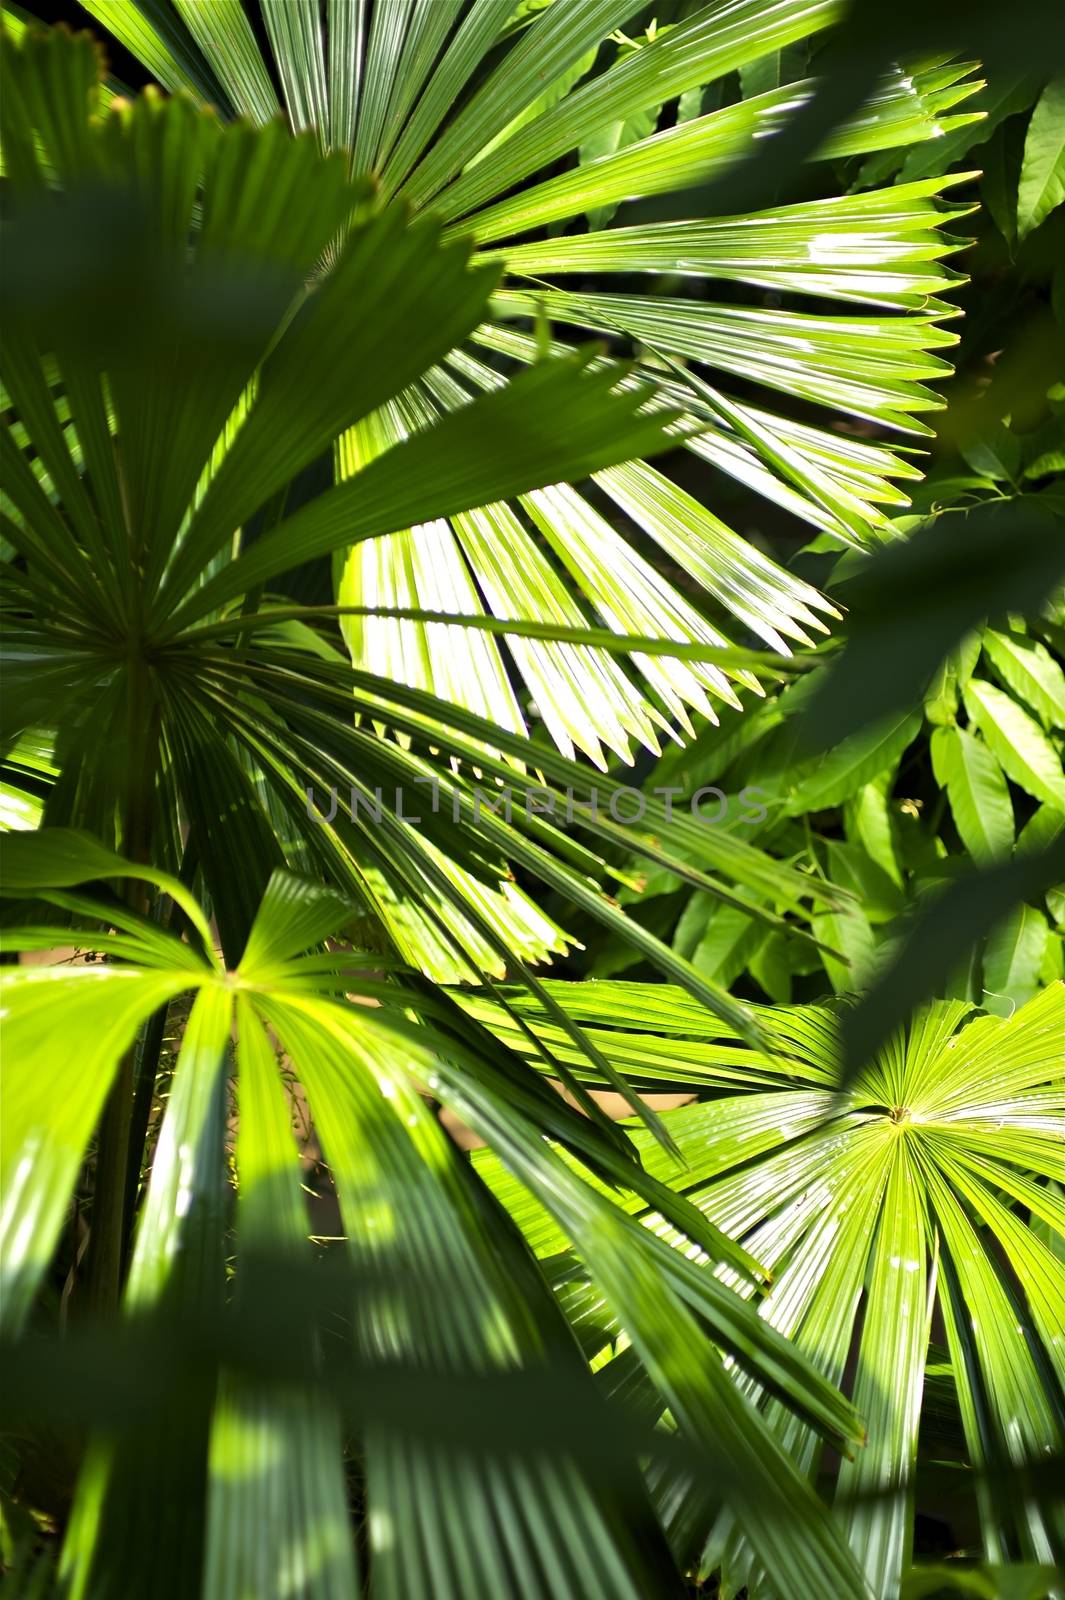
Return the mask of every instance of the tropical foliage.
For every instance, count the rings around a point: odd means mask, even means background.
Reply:
[[[167,88],[204,94],[222,112],[266,124],[283,108],[294,130],[312,129],[321,149],[348,151],[350,169],[371,174],[378,201],[442,219],[444,240],[463,239],[502,275],[468,344],[349,433],[336,445],[338,479],[499,381],[501,360],[511,371],[564,344],[544,327],[589,331],[635,357],[635,368],[698,423],[687,448],[845,543],[866,549],[887,535],[881,506],[904,498],[893,480],[915,475],[907,456],[825,427],[835,410],[919,435],[954,335],[940,327],[953,274],[941,261],[959,244],[939,231],[954,213],[937,198],[951,181],[940,178],[851,200],[787,206],[708,224],[692,195],[693,219],[620,225],[616,205],[692,187],[739,160],[809,98],[808,53],[842,10],[836,0],[704,5],[680,23],[614,39],[635,9],[625,0],[575,0],[543,6],[434,0],[415,6],[329,6],[324,30],[310,20],[317,8],[268,3],[261,8],[268,58],[240,4],[88,6]],[[761,553],[655,468],[604,464],[591,495],[560,487],[455,518],[426,516],[416,538],[401,530],[348,553],[336,588],[340,603],[470,614],[487,609],[497,617],[584,627],[589,605],[612,632],[723,647],[737,624],[777,650],[825,629],[832,605]],[[632,741],[655,749],[671,723],[690,730],[686,705],[706,714],[735,700],[735,672],[635,653],[635,677],[603,651],[510,638],[509,651],[540,718],[562,751],[629,759]],[[526,721],[493,639],[377,617],[344,628],[355,663],[453,700],[514,732]],[[823,159],[854,157],[950,133],[969,116],[952,110],[978,87],[964,64],[932,64],[915,77],[894,68],[819,153]],[[723,621],[716,627],[643,555],[636,531],[712,595]],[[795,294],[804,309],[767,309],[743,295],[720,302],[704,297],[707,282]],[[719,106],[723,77],[743,72],[746,98]],[[731,382],[753,378],[768,394],[728,393]],[[690,370],[693,361],[721,376],[724,393]],[[786,51],[796,80],[779,82]]]
[[[816,930],[849,961],[801,946],[685,888],[664,870],[648,876],[638,892],[621,891],[635,914],[704,973],[732,987],[745,975],[767,999],[815,998],[826,983],[845,993],[889,965],[918,911],[975,861],[987,866],[1051,847],[1061,833],[1065,683],[1060,574],[1052,555],[1044,588],[1025,597],[1019,589],[991,627],[985,622],[996,584],[989,571],[983,603],[919,692],[899,695],[890,714],[862,725],[860,711],[821,760],[803,730],[819,686],[809,678],[727,711],[683,750],[669,750],[645,779],[650,788],[714,786],[729,794],[756,788],[768,814],[744,836],[855,896],[842,910],[824,912]],[[1059,535],[1046,510],[1060,507],[1065,434],[1059,377],[1065,342],[1047,301],[1060,306],[1062,211],[1018,242],[1019,173],[1041,80],[997,72],[973,101],[986,115],[932,144],[873,158],[862,168],[862,181],[878,182],[895,171],[902,186],[962,162],[979,164],[982,213],[970,220],[977,237],[965,260],[974,277],[957,361],[962,370],[923,479],[910,488],[910,507],[892,523],[906,537],[920,530],[958,539],[962,557],[949,572],[911,572],[910,582],[941,586],[933,598],[943,607],[974,565],[963,553],[990,524],[973,517],[1022,509],[1049,554]],[[1060,871],[1018,897],[1008,916],[977,941],[965,940],[945,991],[1005,1015],[1063,972]],[[805,548],[796,564],[854,618],[860,568],[821,538]],[[618,939],[598,948],[593,971],[602,975],[634,969],[640,954]],[[899,671],[919,627],[911,596],[889,664],[887,674]],[[1013,539],[1015,572],[1024,564],[1018,538],[1025,523],[1004,520],[998,539]],[[847,696],[847,670],[841,665],[837,710]],[[872,602],[881,609],[888,596],[872,591]]]
[[[914,1471],[922,1426],[950,1461],[1000,1467],[1061,1453],[1060,1416],[1039,1372],[1060,1369],[1065,1298],[1054,1242],[1063,1234],[1062,1058],[1065,988],[1058,981],[1009,1020],[976,1015],[964,1001],[937,1002],[918,1013],[841,1096],[837,1017],[826,1007],[769,1008],[763,1018],[772,1053],[753,1052],[669,987],[616,983],[560,987],[563,1007],[592,1027],[602,1052],[646,1085],[696,1087],[714,1098],[669,1114],[667,1122],[686,1162],[685,1193],[707,1217],[746,1246],[775,1275],[761,1314],[794,1341],[834,1383],[845,1384],[868,1429],[868,1446],[827,1470],[816,1433],[770,1399],[765,1408],[792,1454],[809,1472],[826,1471],[848,1540],[874,1594],[897,1593],[910,1546]],[[564,1291],[566,1309],[608,1386],[645,1386],[595,1285],[552,1222],[491,1156],[477,1163]],[[725,1589],[757,1588],[763,1553],[725,1514],[702,1547],[697,1487],[664,1477],[657,1487],[665,1523],[707,1571],[722,1563]],[[978,1485],[989,1557],[1002,1561],[1019,1548],[1027,1561],[1052,1564],[1062,1536],[1038,1502]],[[636,1196],[627,1209],[677,1249],[691,1243]],[[663,1170],[670,1159],[635,1133],[649,1171]],[[946,1349],[929,1349],[932,1321],[945,1332]],[[996,1246],[1006,1251],[1014,1273],[1008,1280],[998,1268]],[[515,1050],[523,1043],[510,1023],[504,1035]],[[923,1415],[922,1402],[940,1409],[934,1425]],[[731,1268],[721,1264],[716,1274],[735,1283]]]
[[[1063,1451],[1063,895],[1052,875],[1064,830],[1060,390],[1044,350],[1033,401],[1010,375],[978,376],[997,324],[961,346],[967,382],[933,434],[963,276],[945,263],[978,229],[977,268],[1014,250],[1044,318],[1062,196],[1059,81],[970,63],[963,45],[872,61],[834,111],[830,93],[858,23],[841,0],[520,0],[85,0],[96,39],[4,10],[3,534],[5,656],[0,781],[5,945],[0,1327],[12,1401],[0,1450],[0,1561],[25,1592],[73,1597],[624,1596],[897,1597],[965,1581],[976,1594],[1047,1594],[1065,1537],[1052,1486]],[[901,553],[993,547],[1001,508],[1037,517],[996,593],[979,571],[924,611],[951,615],[918,690],[841,692]],[[876,1051],[854,1054],[855,999],[917,943],[912,920],[975,864],[1000,886],[919,1009],[879,1016]],[[966,1567],[928,1568],[923,1508],[942,1501]],[[745,210],[795,129],[801,178]],[[714,823],[696,804],[712,785],[748,806]],[[883,611],[885,661],[900,659],[898,598]]]
[[[888,962],[910,926],[915,908],[973,861],[988,864],[1051,845],[1065,825],[1065,784],[1058,741],[1065,724],[1065,683],[1055,619],[1014,617],[1002,628],[982,627],[945,660],[923,700],[853,732],[822,758],[802,751],[802,719],[816,684],[804,678],[742,712],[731,712],[687,749],[663,758],[648,780],[652,786],[756,794],[765,813],[748,837],[854,896],[814,917],[812,929],[828,948],[815,949],[684,886],[664,868],[622,895],[639,917],[702,973],[728,988],[747,972],[767,997],[781,1004],[829,985],[837,992],[852,993]],[[1030,904],[1022,901],[984,940],[972,945],[950,981],[950,992],[1007,1015],[1042,985],[1062,976],[1065,903],[1053,884]],[[617,938],[598,952],[594,971],[604,975],[636,966],[641,953]]]

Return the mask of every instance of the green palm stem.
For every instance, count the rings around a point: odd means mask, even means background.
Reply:
[[[136,1206],[140,1185],[152,1106],[155,1094],[159,1063],[169,1007],[165,1004],[152,1015],[142,1029],[136,1045],[135,1074],[129,1136],[129,1156],[126,1176],[123,1231],[124,1241],[122,1271],[128,1266]],[[178,873],[181,882],[190,888],[199,867],[199,853],[194,840],[190,838],[185,845]],[[170,932],[180,938],[188,924],[177,902],[171,902],[166,924]]]
[[[93,1308],[106,1311],[117,1305],[118,1292],[129,1258],[137,1198],[168,1008],[162,1007],[148,1020],[124,1061],[104,1114],[98,1158],[97,1183],[104,1179],[106,1186],[107,1289],[103,1303],[97,1303],[93,1253],[90,1245],[89,1300]],[[129,746],[131,757],[127,843],[143,840],[143,856],[131,848],[131,859],[146,860],[150,831],[151,778],[158,739],[158,725],[143,749],[144,759],[138,781],[132,755],[137,748],[134,724],[139,717],[137,696],[131,688]],[[183,883],[190,884],[199,862],[193,838],[186,843],[178,876]],[[260,584],[246,594],[239,615],[252,620],[260,608],[265,586]],[[264,514],[267,530],[276,525],[283,515],[288,496],[287,484]],[[245,654],[253,632],[250,627],[239,634],[234,645],[235,657]],[[113,1138],[107,1144],[113,1151],[106,1176],[102,1166],[106,1135],[114,1112]],[[122,1197],[121,1221],[114,1224],[111,1185]],[[181,909],[173,905],[168,919],[171,930],[181,929]],[[117,1262],[112,1261],[112,1235],[118,1230]],[[140,895],[146,886],[130,882],[130,894]],[[131,667],[131,685],[142,676]],[[95,1203],[102,1195],[98,1186],[94,1200],[94,1225],[96,1220]],[[234,554],[239,553],[239,537]]]
[[[135,1041],[123,1058],[106,1103],[100,1126],[94,1183],[86,1285],[86,1305],[91,1312],[105,1317],[118,1309],[132,1210],[126,1205],[131,1159],[134,1097],[140,1041]],[[126,788],[118,850],[136,862],[148,862],[150,845],[152,796],[160,729],[159,708],[151,689],[150,671],[139,636],[131,631],[127,654]],[[147,912],[147,886],[140,880],[129,879],[126,888],[127,905],[141,915]]]
[[[164,1005],[151,1016],[141,1031],[133,1051],[135,1059],[127,1145],[128,1155],[124,1186],[122,1273],[128,1264],[133,1225],[159,1063],[169,1007]]]

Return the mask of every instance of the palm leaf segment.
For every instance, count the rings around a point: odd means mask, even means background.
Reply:
[[[1062,1387],[1065,1376],[1065,1215],[1060,1192],[1065,1173],[1065,985],[1053,984],[1010,1019],[978,1015],[963,1002],[936,1002],[911,1021],[842,1097],[834,1088],[841,1071],[837,1012],[821,1008],[763,1009],[761,1018],[779,1053],[776,1059],[752,1053],[676,991],[632,983],[551,986],[572,1017],[579,1018],[620,1071],[641,1088],[686,1087],[714,1097],[664,1116],[685,1159],[684,1192],[707,1218],[754,1254],[775,1276],[760,1312],[851,1397],[868,1430],[868,1446],[839,1468],[834,1490],[837,1517],[875,1595],[896,1596],[911,1551],[912,1490],[924,1401],[945,1402],[960,1437],[929,1434],[924,1445],[991,1474],[976,1485],[985,1556],[990,1562],[1060,1560],[1065,1524],[1051,1494],[1038,1494],[1040,1464],[1063,1449]],[[625,1393],[642,1384],[631,1353],[611,1356],[616,1330],[546,1212],[484,1152],[479,1166],[552,1270],[588,1355],[605,1363],[604,1382]],[[705,1565],[723,1564],[729,1592],[776,1593],[753,1547],[721,1518],[702,1552]],[[822,1465],[818,1439],[770,1399],[764,1407],[793,1459],[811,1475]],[[700,1537],[697,1498],[663,1478],[660,1501],[681,1543]],[[648,1227],[690,1254],[690,1242],[635,1198],[628,1207]],[[521,1044],[490,1005],[472,1005],[516,1049]],[[658,1154],[636,1133],[650,1171],[663,1171]],[[1011,1493],[1008,1469],[1022,1467],[1029,1476]],[[930,1348],[930,1333],[946,1338],[946,1351]]]
[[[155,1008],[184,993],[193,997],[143,1202],[123,1310],[131,1327],[187,1317],[200,1331],[222,1312],[229,1154],[238,1180],[234,1259],[237,1300],[261,1287],[268,1295],[248,1325],[251,1348],[227,1350],[210,1417],[183,1409],[183,1372],[162,1371],[175,1397],[137,1431],[90,1442],[65,1543],[61,1573],[72,1596],[299,1593],[320,1600],[357,1592],[337,1405],[361,1372],[370,1409],[358,1439],[367,1492],[366,1539],[374,1591],[397,1598],[421,1591],[430,1561],[434,1594],[617,1597],[684,1592],[632,1461],[622,1474],[572,1452],[563,1423],[547,1446],[519,1412],[486,1441],[468,1441],[469,1415],[442,1431],[372,1409],[382,1383],[410,1382],[430,1409],[442,1402],[426,1385],[527,1378],[593,1406],[592,1382],[545,1286],[495,1203],[448,1141],[423,1093],[427,1090],[493,1142],[588,1262],[689,1435],[787,1596],[801,1600],[820,1571],[837,1594],[864,1600],[860,1576],[841,1538],[706,1337],[844,1449],[860,1436],[851,1408],[754,1308],[709,1274],[692,1280],[681,1257],[605,1199],[601,1184],[632,1185],[745,1280],[755,1265],[543,1083],[533,1071],[466,1024],[460,1044],[442,1002],[416,1027],[400,969],[371,982],[350,973],[378,958],[323,947],[349,924],[352,907],[336,894],[278,872],[271,881],[238,964],[227,972],[214,953],[206,918],[179,882],[124,861],[86,835],[52,828],[10,843],[9,892],[33,896],[38,919],[7,942],[12,949],[50,949],[70,931],[50,923],[50,906],[74,915],[104,963],[4,969],[5,1041],[13,1063],[3,1080],[3,1332],[19,1331],[50,1260],[95,1122],[124,1052]],[[327,1332],[349,1386],[323,1387],[314,1342],[317,1273],[301,1279],[287,1350],[267,1353],[272,1378],[263,1378],[260,1320],[276,1318],[279,1276],[308,1258],[300,1168],[282,1074],[297,1071],[336,1183],[353,1275],[352,1297]],[[98,880],[145,877],[173,897],[190,923],[187,943],[100,894]],[[206,1540],[198,1476],[208,1460]]]
[[[943,179],[723,220],[694,220],[602,227],[619,204],[704,182],[746,155],[809,97],[812,83],[800,80],[703,114],[703,91],[737,69],[808,40],[839,19],[839,0],[714,0],[680,24],[629,39],[614,32],[632,21],[633,0],[575,0],[516,9],[512,0],[415,0],[408,4],[331,2],[324,8],[262,0],[261,15],[288,119],[375,176],[379,200],[430,209],[508,275],[471,341],[342,439],[336,456],[339,477],[496,382],[501,356],[520,367],[538,355],[538,318],[634,347],[638,371],[672,374],[667,393],[700,428],[685,447],[819,529],[864,549],[886,536],[883,507],[907,503],[896,481],[917,475],[909,454],[775,408],[783,399],[911,435],[928,431],[918,416],[939,403],[928,385],[950,370],[935,351],[952,343],[940,294],[954,278],[941,259],[959,246],[941,234]],[[728,638],[661,572],[662,561],[694,576],[720,613],[780,651],[808,641],[834,611],[821,595],[748,544],[669,477],[642,463],[596,473],[592,495],[561,484],[365,542],[343,562],[338,597],[347,604],[537,621],[578,627],[593,613],[612,632],[723,646]],[[660,736],[753,682],[744,670],[632,653],[628,672],[612,652],[559,641],[510,639],[510,653],[533,704],[559,747],[604,764],[604,749],[630,761],[633,740],[657,750]],[[142,7],[89,0],[87,7],[171,89],[190,88],[228,113],[265,122],[282,110],[247,12],[232,0],[182,0]],[[424,622],[376,617],[347,627],[352,658],[520,732],[526,717],[494,639]],[[966,118],[945,113],[977,87],[963,66],[935,63],[913,73],[892,72],[819,154],[843,157],[936,137]],[[714,282],[795,299],[780,310],[745,292],[739,305],[701,297]],[[716,390],[717,377],[744,380],[740,398]],[[681,296],[657,290],[663,274],[683,280]],[[627,291],[587,289],[600,277]],[[643,275],[647,290],[628,293],[632,275]]]

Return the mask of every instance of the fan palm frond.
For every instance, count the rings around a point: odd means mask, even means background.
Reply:
[[[627,39],[631,0],[569,0],[514,16],[508,0],[417,0],[409,5],[298,7],[263,1],[261,17],[292,128],[314,130],[323,148],[346,149],[353,171],[373,173],[380,202],[430,210],[506,272],[506,287],[471,340],[514,366],[536,358],[536,326],[544,317],[635,352],[638,370],[662,379],[664,359],[678,362],[668,397],[701,425],[678,443],[824,530],[862,548],[888,536],[880,503],[904,503],[909,456],[765,407],[769,393],[920,438],[948,363],[934,353],[955,341],[939,324],[952,310],[942,296],[957,279],[942,259],[961,245],[942,230],[961,211],[939,200],[952,178],[771,210],[751,217],[630,224],[630,203],[697,185],[740,158],[809,100],[809,79],[692,116],[693,101],[737,71],[791,45],[806,45],[842,15],[837,0],[713,0],[681,23]],[[754,548],[664,474],[645,468],[596,480],[611,506],[570,486],[510,505],[489,505],[362,543],[344,559],[338,590],[346,604],[581,624],[592,614],[612,631],[722,646],[737,623],[780,651],[826,631],[836,611],[819,593]],[[711,717],[747,675],[631,653],[626,663],[590,646],[510,640],[507,653],[536,713],[564,752],[582,751],[600,764],[690,730],[689,709]],[[280,108],[247,11],[235,0],[153,5],[150,15],[91,0],[87,8],[173,90],[216,82],[221,112],[268,121]],[[384,662],[397,677],[520,731],[527,717],[495,640],[385,617],[347,633],[356,665]],[[891,70],[817,154],[838,159],[933,139],[974,118],[954,109],[980,87],[965,64],[937,62]],[[466,348],[339,444],[337,477],[499,380]],[[695,577],[721,621],[707,619],[635,546],[647,535],[672,569]],[[701,291],[716,282],[797,298],[785,308],[713,303]],[[644,274],[648,293],[588,293],[584,284],[599,274]],[[705,364],[743,382],[737,395],[716,397],[701,380]],[[602,155],[589,155],[589,139],[616,122],[623,130]],[[682,278],[700,297],[682,301],[650,275]],[[863,315],[808,310],[812,299],[843,299]],[[601,226],[620,204],[619,226]]]
[[[50,829],[11,842],[7,892],[32,898],[37,917],[8,940],[9,949],[49,948],[66,930],[47,921],[52,906],[73,914],[104,963],[5,969],[6,1042],[15,1066],[4,1075],[4,1328],[19,1329],[48,1262],[100,1108],[138,1027],[161,1005],[186,992],[194,996],[159,1132],[124,1297],[126,1319],[220,1315],[223,1302],[227,1127],[236,1111],[236,1294],[255,1292],[256,1259],[299,1262],[307,1248],[298,1156],[279,1052],[298,1074],[335,1180],[357,1291],[338,1328],[317,1331],[383,1379],[409,1368],[439,1379],[542,1373],[553,1384],[591,1381],[516,1236],[447,1138],[424,1096],[428,1091],[485,1133],[603,1278],[618,1315],[653,1371],[783,1588],[797,1597],[814,1570],[832,1573],[834,1592],[862,1596],[862,1583],[841,1539],[702,1331],[836,1443],[851,1445],[860,1432],[848,1405],[754,1308],[708,1275],[700,1286],[673,1271],[680,1257],[606,1199],[602,1184],[645,1183],[628,1156],[487,1035],[452,1033],[444,1005],[418,1025],[409,1016],[426,1004],[402,969],[376,980],[352,976],[359,953],[322,944],[349,928],[354,907],[336,894],[277,872],[270,881],[239,961],[227,972],[214,953],[207,921],[180,883],[125,861],[84,834]],[[150,1419],[151,1434],[102,1435],[89,1445],[67,1534],[62,1568],[74,1594],[175,1593],[201,1592],[222,1599],[288,1572],[303,1594],[353,1593],[355,1573],[337,1415],[316,1385],[314,1297],[301,1310],[288,1383],[265,1381],[231,1354],[212,1407],[199,1418],[173,1405]],[[521,1418],[500,1421],[499,1445],[486,1456],[429,1419],[420,1431],[367,1424],[360,1446],[368,1506],[366,1548],[376,1588],[400,1596],[419,1586],[423,1560],[432,1559],[434,1592],[478,1593],[494,1586],[533,1597],[681,1592],[633,1464],[627,1471],[628,1522],[580,1455],[525,1445]],[[181,941],[85,882],[147,878],[172,896],[191,923],[191,940]],[[745,1277],[761,1269],[655,1179],[645,1196]],[[207,1524],[202,1557],[196,1461],[207,1453]],[[574,1168],[543,1141],[543,1126],[572,1151]]]
[[[911,1020],[843,1094],[836,1090],[842,1063],[838,1008],[764,1008],[760,1012],[773,1054],[754,1053],[675,990],[636,983],[553,984],[559,1004],[584,1025],[621,1072],[642,1089],[693,1088],[709,1098],[663,1116],[685,1157],[683,1193],[774,1273],[759,1314],[789,1336],[832,1381],[843,1385],[869,1426],[869,1446],[828,1474],[837,1519],[875,1595],[897,1595],[911,1554],[914,1476],[933,1325],[947,1341],[942,1363],[965,1447],[955,1466],[981,1469],[975,1484],[986,1560],[1059,1561],[1065,1529],[1052,1495],[1007,1490],[1009,1468],[1039,1475],[1039,1462],[1062,1452],[1062,1360],[1065,1301],[1060,1255],[1065,1226],[1059,1187],[1065,1174],[1065,1083],[1062,1079],[1065,987],[1055,982],[1009,1019],[980,1014],[963,1001],[934,1002]],[[476,1163],[583,1318],[592,1318],[597,1288],[535,1196],[506,1174],[497,1156],[482,1151]],[[720,1565],[730,1591],[778,1592],[760,1554],[724,1515],[706,1540],[703,1566]],[[764,1393],[758,1401],[800,1470],[815,1475],[827,1469],[817,1438]],[[663,1478],[660,1501],[680,1540],[699,1540],[698,1491]],[[609,1317],[599,1310],[592,1356],[628,1391],[636,1382]],[[693,1242],[635,1196],[624,1208],[687,1258]],[[492,1002],[468,1000],[476,1016],[519,1052],[526,1048]],[[518,1010],[536,1033],[553,1028],[535,1008],[518,1000]],[[702,1267],[748,1292],[728,1268]],[[665,1172],[639,1133],[650,1170]]]
[[[87,39],[30,35],[12,58],[2,123],[13,205],[4,341],[11,414],[4,436],[9,533],[6,739],[63,725],[43,815],[48,825],[85,825],[122,845],[203,874],[227,951],[239,951],[270,869],[287,859],[343,885],[413,960],[450,976],[518,970],[559,946],[562,937],[513,886],[511,860],[614,923],[622,915],[600,886],[602,859],[566,838],[564,818],[496,815],[476,783],[506,731],[424,692],[406,705],[386,670],[359,675],[305,620],[260,606],[264,589],[303,562],[424,521],[485,515],[478,508],[668,446],[675,408],[660,409],[615,366],[572,354],[544,361],[361,463],[356,473],[289,508],[286,491],[361,416],[375,416],[478,321],[499,269],[470,266],[468,245],[443,245],[432,217],[413,222],[396,208],[367,215],[364,188],[349,183],[342,157],[320,157],[309,135],[293,141],[281,125],[225,127],[186,100],[145,97],[95,117],[98,65]],[[722,838],[703,853],[738,885],[762,873],[759,852]],[[490,780],[532,790],[522,737]],[[552,793],[586,790],[583,768],[551,762]],[[795,906],[809,897],[807,880],[784,869],[780,896]],[[427,756],[432,749],[473,759],[445,776]],[[395,728],[406,744],[379,739],[352,717]],[[322,250],[345,235],[332,269],[321,272]],[[703,988],[705,998],[740,1019],[724,992]],[[424,786],[434,800],[423,824],[413,804]],[[54,246],[71,232],[61,269]]]

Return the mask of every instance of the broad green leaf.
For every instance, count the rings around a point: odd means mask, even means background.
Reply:
[[[766,928],[732,907],[720,906],[714,910],[702,935],[689,957],[695,969],[729,987],[743,971],[769,935]]]
[[[1021,239],[1040,225],[1065,197],[1065,78],[1056,78],[1047,85],[1033,111],[1026,138],[1017,201],[1017,231]]]
[[[902,716],[892,716],[869,726],[843,740],[836,748],[821,758],[807,775],[801,777],[788,796],[785,808],[785,814],[795,816],[837,805],[849,798],[897,763],[899,757],[917,735],[921,719],[918,712],[908,712]]]
[[[1058,1569],[1048,1564],[988,1564],[970,1568],[958,1568],[956,1563],[933,1564],[922,1562],[913,1566],[904,1577],[900,1600],[925,1600],[945,1593],[960,1597],[971,1597],[975,1600],[1042,1600],[1057,1579]]]
[[[887,795],[890,791],[892,774],[888,772],[857,790],[845,804],[844,820],[847,837],[860,844],[867,854],[885,873],[898,889],[902,887],[903,879],[893,836]]]
[[[1025,824],[1018,836],[1017,851],[1041,851],[1050,847],[1065,829],[1065,811],[1043,803],[1032,815]]]
[[[789,959],[790,949],[787,937],[779,933],[771,933],[751,958],[748,969],[768,997],[776,1004],[789,1004],[792,997],[792,974]]]
[[[821,691],[811,706],[803,733],[813,749],[830,747],[865,721],[911,705],[926,691],[935,671],[953,650],[980,648],[977,631],[991,614],[1036,612],[1065,576],[1065,544],[1061,521],[1051,505],[1032,495],[988,502],[933,518],[885,547],[848,583],[849,625],[845,649],[822,678]],[[959,668],[959,683],[968,675]]]
[[[875,955],[875,938],[870,923],[861,906],[853,905],[837,911],[821,913],[812,919],[811,930],[815,937],[831,948],[837,950],[845,959],[841,961],[823,951],[821,958],[832,988],[836,993],[850,994],[860,991],[868,981]]]
[[[975,473],[993,481],[1015,482],[1020,475],[1022,455],[1021,440],[1002,422],[983,426],[976,436],[962,443],[961,450],[965,460]]]
[[[1018,837],[1016,848],[1018,853],[1040,853],[1053,848],[1065,829],[1065,812],[1045,804],[1039,807],[1025,825]],[[1052,922],[1060,928],[1065,922],[1065,873],[1062,873],[1062,883],[1049,882],[1045,892],[1045,902]]]
[[[843,1019],[842,1030],[847,1049],[847,1080],[856,1073],[920,1004],[941,989],[964,958],[990,930],[1023,903],[1035,901],[1065,879],[1065,840],[1059,837],[1043,850],[1016,852],[1012,860],[962,874],[936,892],[926,910],[912,921],[889,966],[879,975],[860,1005]]]
[[[579,152],[581,163],[589,163],[610,155],[653,134],[657,118],[657,108],[651,108],[632,117],[610,123],[595,132],[582,142]],[[589,210],[588,217],[590,229],[597,230],[604,229],[618,208],[615,203]]]
[[[924,708],[927,719],[936,726],[951,726],[956,722],[960,691],[971,677],[979,658],[981,646],[981,635],[973,634],[960,646],[948,654],[936,672],[924,696]]]
[[[578,157],[582,163],[592,161],[609,154],[650,135],[655,129],[661,110],[661,104],[639,110],[633,115],[607,122],[589,134],[581,143]],[[652,22],[645,36],[631,40],[623,34],[617,35],[619,63],[628,55],[645,47],[670,29],[657,30]],[[592,230],[602,230],[616,211],[616,206],[594,208],[588,215],[589,225]],[[678,121],[689,120],[682,115],[678,115]],[[697,108],[692,114],[698,114]]]
[[[936,779],[947,791],[953,817],[963,844],[979,863],[1007,856],[1014,843],[1014,816],[1008,787],[1000,766],[990,748],[974,735],[956,726],[934,728],[930,742],[931,758]]]
[[[774,51],[742,66],[739,71],[740,83],[744,99],[750,99],[768,91],[778,88],[782,81],[781,64],[781,51]]]
[[[1023,711],[1009,695],[982,679],[973,678],[963,691],[967,709],[1008,776],[1035,798],[1061,810],[1065,810],[1065,775],[1060,758],[1038,724]]]
[[[859,843],[828,839],[825,844],[829,873],[832,879],[854,895],[871,921],[883,921],[891,919],[903,909],[904,899],[894,876]]]
[[[1039,977],[1047,946],[1048,930],[1045,915],[1029,905],[1020,905],[988,936],[983,955],[983,975],[985,1002],[989,1010],[1007,1015],[1033,997],[1039,985]]]
[[[995,133],[988,144],[982,160],[981,199],[991,219],[1005,240],[1012,253],[1017,247],[1016,221],[1018,185],[1022,160],[1025,129],[1018,118],[1009,118]]]
[[[1039,641],[1017,632],[1004,633],[985,628],[982,637],[983,648],[1006,685],[1037,713],[1045,727],[1052,730],[1065,727],[1065,673],[1060,665]]]

